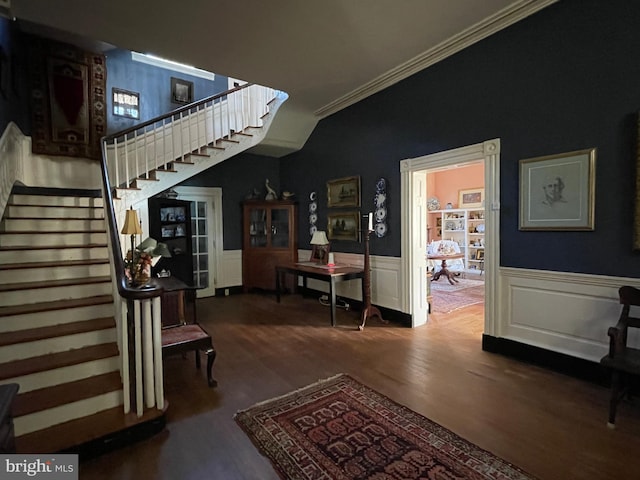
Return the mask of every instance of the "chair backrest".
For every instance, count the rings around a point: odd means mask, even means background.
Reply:
[[[630,316],[631,306],[640,306],[640,290],[634,287],[628,286],[624,286],[619,289],[619,296],[620,302],[623,306],[620,318],[620,321],[627,327],[633,327],[640,328],[640,318]]]

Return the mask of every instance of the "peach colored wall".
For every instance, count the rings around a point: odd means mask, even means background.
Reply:
[[[468,189],[484,187],[484,164],[473,165],[446,170],[427,174],[426,184],[427,186],[427,198],[435,197],[439,199],[441,209],[444,209],[447,203],[451,202],[454,208],[458,208],[459,191]],[[436,218],[440,215],[430,214],[428,217],[428,241],[440,239],[436,225]]]
[[[476,164],[469,166],[463,167],[431,173],[427,175],[427,198],[436,197],[440,202],[441,208],[444,209],[447,203],[451,202],[454,208],[458,207],[459,190],[461,190],[484,187],[484,164]],[[433,190],[430,192],[430,177],[433,177]]]

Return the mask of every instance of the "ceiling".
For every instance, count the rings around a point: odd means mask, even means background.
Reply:
[[[10,2],[10,14],[46,36],[73,43],[83,42],[104,51],[109,45],[159,56],[191,65],[223,75],[272,87],[286,92],[290,97],[279,112],[266,140],[257,153],[280,156],[301,148],[319,120],[373,94],[442,59],[542,9],[557,0],[327,0],[321,1],[283,0],[260,1],[198,0],[3,0]]]

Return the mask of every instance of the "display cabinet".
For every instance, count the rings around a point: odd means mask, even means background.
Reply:
[[[297,240],[297,204],[292,201],[281,200],[267,201],[252,201],[244,201],[243,208],[243,287],[245,291],[255,288],[267,290],[275,290],[275,265],[297,262],[298,245]],[[293,288],[293,284],[286,287]]]
[[[150,198],[148,202],[149,216],[149,236],[160,242],[166,243],[172,257],[162,257],[152,269],[152,276],[156,276],[158,272],[164,270],[190,286],[194,285],[193,272],[192,242],[191,227],[191,202],[182,200],[163,198]]]

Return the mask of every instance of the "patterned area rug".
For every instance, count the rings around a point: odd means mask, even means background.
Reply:
[[[431,311],[437,313],[448,313],[472,305],[479,304],[484,302],[484,282],[471,279],[459,278],[459,282],[454,285],[450,285],[444,277],[435,282],[433,280],[430,284],[432,298],[431,307]]]
[[[101,54],[86,52],[74,46],[37,37],[29,36],[29,56],[31,87],[32,125],[32,153],[99,159],[101,155],[100,139],[106,132],[106,72],[105,57]]]
[[[236,414],[234,418],[262,453],[269,458],[281,477],[285,479],[336,479],[355,480],[500,479],[505,480],[533,478],[518,468],[465,440],[443,427],[359,383],[347,375],[341,374],[278,398],[263,402]]]

